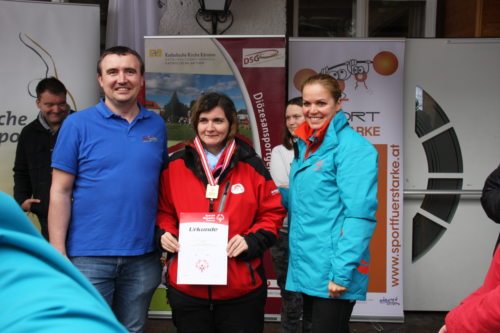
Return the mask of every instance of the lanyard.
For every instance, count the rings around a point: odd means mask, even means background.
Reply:
[[[204,149],[198,136],[196,136],[194,140],[194,144],[197,152],[200,158],[201,163],[206,176],[208,181],[206,192],[206,198],[211,199],[217,199],[218,195],[218,191],[219,187],[218,182],[220,176],[228,166],[230,162],[232,156],[235,150],[236,144],[234,138],[229,144],[224,159],[222,166],[222,169],[217,177],[218,178],[214,178],[212,173],[209,168],[208,161]]]

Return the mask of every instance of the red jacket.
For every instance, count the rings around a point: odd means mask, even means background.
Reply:
[[[487,333],[500,332],[500,247],[497,247],[495,254],[483,284],[480,288],[470,295],[447,314],[445,321],[448,333]]]
[[[229,190],[226,199],[224,211],[229,217],[229,231],[228,240],[237,234],[243,235],[248,245],[248,250],[236,258],[228,258],[228,284],[223,286],[177,285],[177,256],[173,256],[168,265],[168,284],[183,293],[199,298],[219,300],[235,298],[245,295],[266,283],[262,260],[263,253],[275,243],[278,231],[286,214],[281,204],[281,197],[277,188],[264,164],[252,148],[242,141],[237,139],[237,146],[229,166],[219,178],[219,188],[223,189],[229,180],[232,188],[236,185],[238,190],[234,191]],[[178,236],[179,218],[181,212],[209,212],[210,201],[205,197],[207,181],[196,150],[188,145],[185,149],[175,154],[170,158],[168,167],[162,172],[157,222],[158,227],[165,232]],[[214,201],[213,210],[217,212],[221,195]]]

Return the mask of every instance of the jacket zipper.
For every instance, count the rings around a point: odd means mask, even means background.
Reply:
[[[255,271],[251,265],[250,262],[246,262],[247,267],[248,266],[250,273],[252,281],[252,285],[255,285],[256,283],[255,275]]]
[[[209,284],[208,289],[208,293],[209,309],[211,311],[213,311],[214,307],[213,301],[212,298],[212,288]]]

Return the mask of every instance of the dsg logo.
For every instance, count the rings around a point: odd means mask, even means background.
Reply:
[[[243,62],[245,65],[250,63],[259,62],[262,58],[262,60],[269,59],[275,57],[279,54],[279,51],[274,49],[269,49],[271,50],[265,50],[256,52],[249,54],[248,54],[243,58]]]
[[[162,57],[163,55],[163,50],[160,48],[156,49],[148,49],[148,56],[151,57]]]
[[[274,49],[243,49],[243,58],[242,56],[243,67],[284,67],[285,64],[284,59],[284,48],[276,48]]]

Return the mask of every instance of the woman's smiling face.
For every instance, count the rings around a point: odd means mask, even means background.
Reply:
[[[330,91],[324,87],[320,82],[304,85],[302,90],[303,106],[303,111],[306,121],[312,129],[319,129],[335,115],[341,109],[341,103],[336,102]]]
[[[199,119],[197,127],[197,133],[205,148],[212,153],[216,155],[224,148],[229,132],[229,122],[222,108],[218,106],[209,111],[201,113]]]

